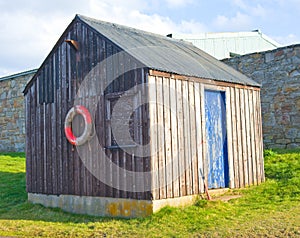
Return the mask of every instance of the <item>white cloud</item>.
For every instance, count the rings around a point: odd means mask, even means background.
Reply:
[[[145,1],[133,0],[124,1],[122,0],[88,0],[84,1],[74,0],[75,1],[68,0],[62,2],[58,0],[48,1],[47,2],[30,0],[25,3],[19,0],[10,2],[4,2],[0,0],[0,21],[3,25],[0,29],[0,77],[8,73],[12,73],[33,68],[39,67],[58,39],[68,25],[77,13],[96,18],[101,20],[113,22],[164,35],[174,32],[188,32],[199,31],[205,27],[202,24],[194,21],[183,21],[176,23],[168,17],[161,16],[157,14],[146,14],[142,11],[148,8],[150,4]],[[174,4],[178,4],[181,2],[177,0]],[[15,5],[21,6],[16,10]]]
[[[90,0],[90,9],[89,13],[83,13],[89,16],[102,20],[112,22],[129,26],[143,30],[159,34],[165,35],[172,32],[183,33],[201,32],[205,28],[203,24],[192,20],[188,21],[181,21],[177,24],[168,17],[163,16],[156,14],[146,14],[139,10],[147,7],[147,5],[140,5],[136,6],[140,9],[132,7],[136,4],[134,0],[125,5],[124,1],[120,1],[120,5],[116,4],[112,6],[108,1]]]
[[[172,8],[181,7],[189,4],[194,3],[194,0],[165,0],[168,6],[168,7]]]
[[[260,4],[258,4],[254,5],[255,1],[236,0],[235,0],[233,0],[232,3],[233,5],[237,7],[244,12],[251,16],[260,17],[266,17],[268,13],[268,8],[266,7],[264,7]]]
[[[262,1],[236,0],[224,1],[224,5],[230,3],[229,10],[223,11],[222,4],[216,5],[209,4],[210,8],[203,9],[199,7],[199,17],[194,20],[190,19],[189,10],[199,4],[196,0],[148,0],[144,1],[136,0],[64,0],[41,1],[31,0],[12,0],[8,1],[0,0],[0,77],[6,74],[39,67],[42,62],[62,33],[77,13],[103,20],[117,23],[164,35],[171,33],[201,33],[211,31],[248,31],[254,29],[263,29],[263,23],[268,23],[266,28],[272,35],[280,35],[273,38],[282,43],[299,42],[299,37],[295,36],[297,27],[285,29],[293,25],[298,16],[299,0],[275,1],[268,0]],[[280,24],[284,15],[284,20],[293,19],[290,23]],[[155,8],[160,8],[164,15],[155,13]],[[279,31],[286,32],[294,32],[294,36],[284,32],[281,37]],[[177,13],[186,20],[175,17]],[[206,6],[202,3],[201,7]],[[172,11],[169,18],[168,14]]]
[[[273,39],[279,43],[283,45],[287,45],[298,44],[300,43],[300,37],[293,34],[289,34],[285,36],[273,36],[272,39]]]
[[[35,68],[39,66],[42,62],[42,58],[45,58],[52,48],[68,23],[66,19],[55,14],[51,17],[36,16],[18,11],[11,14],[5,13],[0,15],[0,21],[2,24],[0,31],[1,38],[0,39],[0,64],[2,68],[7,68],[0,71],[0,74],[4,75],[8,72],[12,73],[19,71]]]
[[[248,6],[247,5],[244,0],[233,0],[232,3],[233,4],[238,7],[244,10],[247,9]]]
[[[218,30],[221,31],[238,31],[249,30],[249,27],[252,23],[251,17],[248,15],[237,12],[235,16],[231,17],[229,17],[222,15],[217,16],[215,20],[213,22],[214,27]]]
[[[190,33],[194,34],[207,32],[208,30],[207,26],[199,22],[192,20],[188,21],[182,21],[178,27],[177,32],[180,33]]]

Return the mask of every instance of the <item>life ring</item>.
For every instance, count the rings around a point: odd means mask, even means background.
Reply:
[[[90,114],[87,108],[81,105],[77,105],[73,107],[72,107],[67,114],[65,120],[64,128],[66,137],[69,142],[73,145],[80,146],[78,145],[83,145],[90,137],[92,129],[92,119]],[[76,114],[80,114],[83,118],[85,123],[85,127],[83,132],[81,136],[77,137],[73,134],[71,125],[74,118]]]

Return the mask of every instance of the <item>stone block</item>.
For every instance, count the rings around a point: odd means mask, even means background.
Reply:
[[[296,56],[292,57],[292,63],[295,64],[300,64],[300,55],[298,56]]]
[[[291,141],[290,139],[278,139],[274,142],[277,144],[282,144],[286,145],[292,142]]]
[[[284,144],[285,145],[281,144],[274,144],[274,146],[273,144],[271,148],[270,146],[270,149],[286,149],[286,145]]]
[[[1,93],[0,96],[0,100],[2,100],[6,99],[7,95],[7,93],[5,91]]]
[[[299,114],[297,115],[295,115],[291,116],[291,123],[294,125],[300,125],[300,115],[299,115],[300,113],[299,111]]]
[[[288,149],[294,149],[300,147],[300,143],[292,143],[290,144],[289,144],[285,147]]]
[[[288,129],[285,134],[285,137],[288,139],[295,139],[297,137],[298,129],[294,128],[290,128],[292,129]]]
[[[299,77],[300,75],[300,71],[296,69],[294,70],[290,72],[289,71],[289,76],[292,77]]]
[[[269,52],[265,54],[265,62],[268,63],[274,60],[274,53],[273,52]]]

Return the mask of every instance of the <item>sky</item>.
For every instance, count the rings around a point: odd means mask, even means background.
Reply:
[[[184,33],[229,32],[260,30],[266,35],[283,45],[288,45],[300,43],[300,0],[178,0],[50,0],[0,0],[0,77],[32,69],[38,68],[49,53],[63,32],[76,15],[80,14],[101,20],[120,24],[164,35],[171,33]]]

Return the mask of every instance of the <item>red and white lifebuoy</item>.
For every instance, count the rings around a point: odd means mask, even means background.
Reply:
[[[87,108],[81,105],[77,105],[73,107],[72,107],[67,114],[65,119],[65,123],[64,127],[66,136],[68,141],[73,145],[77,146],[82,145],[90,138],[92,129],[92,119],[90,114]],[[74,136],[71,125],[74,118],[76,114],[80,114],[83,118],[85,123],[85,127],[83,132],[81,136],[77,137]]]

